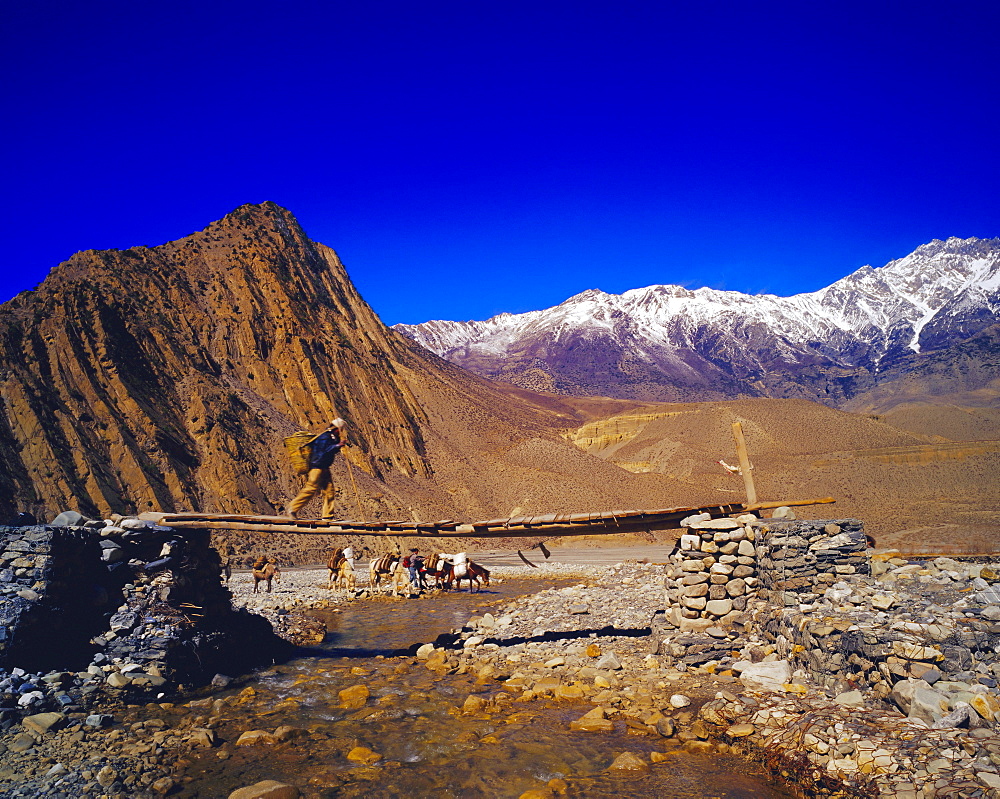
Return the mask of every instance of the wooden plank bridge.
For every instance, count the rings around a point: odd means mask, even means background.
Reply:
[[[144,513],[139,516],[173,528],[204,529],[236,532],[285,533],[311,535],[348,534],[355,536],[413,537],[447,538],[451,537],[506,538],[550,537],[645,532],[678,528],[682,519],[693,514],[708,513],[714,517],[756,512],[783,506],[804,506],[831,503],[836,500],[828,497],[809,500],[747,503],[648,510],[621,510],[587,513],[569,513],[501,518],[472,522],[445,520],[426,523],[405,521],[306,520],[277,516],[261,516],[190,512],[168,513]]]
[[[309,534],[315,535],[348,534],[355,536],[458,538],[517,538],[620,534],[680,528],[680,520],[691,515],[707,513],[714,517],[738,515],[786,506],[808,506],[835,502],[833,498],[769,502],[758,502],[752,475],[752,470],[741,426],[737,421],[732,427],[740,467],[738,471],[745,483],[747,502],[740,503],[645,510],[619,510],[585,513],[557,513],[492,519],[475,522],[460,522],[449,519],[426,523],[411,521],[308,520],[277,516],[263,516],[190,512],[160,513],[149,512],[140,514],[141,518],[174,528],[203,529],[236,532]]]

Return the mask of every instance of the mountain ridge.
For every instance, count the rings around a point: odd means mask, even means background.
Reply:
[[[991,526],[998,513],[992,484],[1000,454],[980,447],[934,449],[940,412],[912,404],[904,430],[873,416],[840,411],[801,399],[669,404],[545,393],[488,381],[429,352],[410,339],[386,327],[357,292],[335,251],[310,239],[287,210],[267,203],[244,206],[202,230],[162,246],[76,253],[38,288],[0,306],[0,519],[24,510],[46,520],[69,508],[94,517],[151,510],[278,514],[298,488],[280,441],[295,429],[322,427],[334,413],[348,419],[350,445],[334,465],[337,515],[347,519],[470,520],[514,515],[707,505],[742,501],[742,482],[716,463],[732,456],[731,424],[740,420],[755,464],[759,496],[780,501],[834,495],[838,513],[863,518],[873,534],[951,520],[977,531]],[[230,535],[228,543],[240,552],[281,553],[294,562],[321,563],[328,540],[321,536],[267,536],[256,542]],[[967,340],[962,356],[932,367],[973,395],[977,390],[976,366],[997,349],[991,328]],[[918,449],[929,462],[884,462],[884,455],[843,452],[858,447]],[[983,414],[953,421],[951,435],[988,432],[996,417]],[[384,538],[352,542],[370,554],[398,543]],[[586,442],[577,431],[588,422],[601,422]],[[629,429],[629,440],[614,441],[618,428]],[[696,376],[701,365],[692,357],[687,365]]]
[[[588,289],[551,308],[519,314],[501,314],[481,322],[434,321],[393,327],[437,354],[489,378],[561,393],[589,393],[648,400],[725,399],[743,396],[804,397],[838,406],[878,384],[880,372],[911,359],[913,354],[949,347],[1000,321],[1000,239],[953,238],[923,244],[912,253],[878,268],[866,266],[818,291],[784,297],[771,294],[753,295],[707,288],[689,289],[674,285],[655,285],[614,294]]]

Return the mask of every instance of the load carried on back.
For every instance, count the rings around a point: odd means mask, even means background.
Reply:
[[[318,435],[308,431],[299,431],[283,439],[287,455],[296,475],[306,475],[309,470],[309,459],[311,452],[311,443]]]

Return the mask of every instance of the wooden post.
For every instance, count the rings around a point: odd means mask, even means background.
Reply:
[[[757,501],[757,497],[752,475],[752,470],[742,429],[741,423],[737,421],[733,423],[732,428],[736,445],[736,449],[742,475],[744,480],[748,505],[754,505]]]

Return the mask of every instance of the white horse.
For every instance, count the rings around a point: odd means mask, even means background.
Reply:
[[[404,593],[409,593],[409,587],[408,570],[402,567],[402,560],[399,555],[385,555],[371,561],[369,565],[369,582],[371,590],[377,590],[384,580],[392,582],[392,596],[398,596]]]
[[[349,560],[345,558],[340,562],[337,574],[332,583],[332,587],[342,590],[346,590],[352,592],[356,590],[356,579],[354,571]]]

